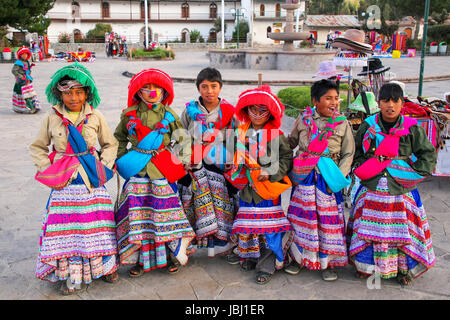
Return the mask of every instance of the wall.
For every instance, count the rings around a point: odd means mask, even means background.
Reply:
[[[214,20],[209,19],[209,7],[210,3],[190,3],[189,14],[190,12],[190,19],[198,19],[202,21],[193,22],[181,18],[181,7],[182,1],[173,3],[151,3],[149,22],[149,26],[153,34],[158,33],[160,42],[171,41],[181,38],[181,32],[185,27],[190,31],[195,29],[199,30],[203,38],[207,41],[210,29],[214,27]],[[115,32],[121,35],[125,35],[130,43],[143,42],[139,32],[146,26],[143,20],[128,21],[131,19],[140,19],[140,2],[131,2],[131,8],[129,1],[110,1],[110,19],[123,19],[123,22],[113,21],[109,23],[107,19],[98,22],[110,24]],[[70,34],[74,29],[78,29],[84,34],[95,27],[95,22],[80,21],[76,19],[72,22],[71,11],[71,1],[65,0],[58,0],[48,14],[50,18],[57,18],[57,21],[53,20],[48,29],[49,41],[53,43],[57,41],[59,34],[65,32]],[[101,7],[99,2],[78,0],[80,7],[80,15],[82,19],[101,19]],[[227,23],[225,38],[231,38],[234,28],[234,21],[230,20],[232,17],[230,10],[235,7],[235,3],[225,3],[226,25]],[[221,16],[221,1],[214,1],[217,5],[218,18]],[[163,21],[168,19],[179,20],[177,21]],[[155,20],[160,18],[164,20]]]

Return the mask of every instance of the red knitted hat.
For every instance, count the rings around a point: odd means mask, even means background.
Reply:
[[[281,102],[275,95],[271,93],[270,86],[264,85],[256,89],[251,89],[244,92],[240,94],[239,99],[236,106],[236,114],[239,120],[245,122],[251,121],[248,112],[247,106],[254,105],[262,105],[267,106],[273,118],[270,122],[271,122],[274,127],[279,128],[281,125],[281,121],[285,107]]]
[[[28,55],[27,60],[30,59],[31,55],[31,52],[29,48],[23,46],[17,50],[16,55],[19,60],[21,54],[26,53]]]
[[[173,102],[174,96],[173,85],[173,81],[171,77],[166,73],[158,69],[150,68],[142,71],[135,75],[130,81],[128,88],[128,107],[130,107],[138,102],[135,97],[136,93],[145,85],[151,83],[155,84],[162,88],[166,91],[167,95],[161,102],[165,105],[169,105]]]

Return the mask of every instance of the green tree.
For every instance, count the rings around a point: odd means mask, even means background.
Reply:
[[[373,5],[378,5],[380,8],[382,13],[386,14],[383,9],[388,5],[390,6],[389,14],[388,18],[384,17],[385,20],[398,20],[406,16],[412,16],[416,21],[416,27],[415,34],[414,38],[417,39],[419,31],[420,23],[421,19],[424,18],[425,4],[425,0],[407,0],[409,1],[401,0],[366,0],[362,6],[361,4],[361,10],[366,10],[368,6]],[[441,12],[442,10],[450,7],[450,0],[431,0],[430,3],[430,12]]]
[[[44,34],[50,23],[50,19],[46,18],[45,15],[53,6],[56,0],[2,0],[0,8],[0,26],[9,26],[22,31],[35,32],[40,34]]]
[[[104,37],[105,35],[105,33],[110,33],[112,30],[112,26],[109,24],[100,23],[96,23],[95,28],[90,30],[86,33],[86,37],[89,38]]]
[[[241,42],[245,42],[247,38],[247,34],[249,31],[249,27],[248,23],[244,20],[240,20],[239,23],[239,41]],[[237,28],[236,26],[232,36],[233,41],[234,43],[237,39]]]

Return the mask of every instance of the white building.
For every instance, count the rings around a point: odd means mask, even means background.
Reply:
[[[286,26],[286,10],[280,7],[287,1],[267,0],[242,0],[242,7],[246,9],[247,13],[253,12],[253,15],[247,14],[253,29],[251,32],[253,36],[253,45],[265,45],[263,46],[272,45],[278,45],[279,41],[272,40],[266,35],[270,32],[283,32]],[[298,20],[299,32],[301,28],[305,13],[305,0],[300,0],[301,5],[299,9],[294,12],[294,18],[299,17]],[[294,31],[296,27],[296,21],[294,21]],[[253,18],[253,24],[251,21]]]
[[[114,32],[127,37],[127,41],[131,43],[143,43],[145,38],[145,10],[144,1],[138,0],[109,0],[105,1],[99,0],[57,0],[52,8],[46,15],[52,20],[47,32],[50,42],[57,42],[60,34],[65,33],[78,35],[82,36],[95,27],[95,23],[106,23],[111,25]],[[212,40],[217,36],[214,27],[215,20],[221,17],[221,0],[200,0],[186,1],[168,0],[164,1],[148,0],[148,12],[149,40],[156,40],[163,42],[188,39],[187,35],[193,30],[198,30],[205,41]],[[226,39],[231,38],[234,30],[235,18],[230,9],[240,8],[240,1],[232,0],[224,0],[225,6]]]

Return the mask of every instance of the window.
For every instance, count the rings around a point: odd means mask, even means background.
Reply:
[[[141,1],[140,8],[140,15],[141,19],[145,19],[145,2],[143,1]],[[149,1],[147,2],[148,10],[148,17],[150,20],[151,10],[151,5]]]
[[[210,18],[212,19],[216,19],[217,17],[217,5],[215,3],[211,3],[210,6]]]
[[[74,1],[71,5],[72,9],[72,17],[75,18],[79,18],[80,16],[80,7],[79,3]]]
[[[281,7],[279,3],[277,3],[275,9],[276,17],[281,17]]]
[[[260,16],[265,16],[265,8],[264,4],[261,4],[260,7]]]
[[[189,18],[189,7],[188,3],[183,3],[181,7],[182,11],[181,16],[181,18]]]
[[[109,3],[107,2],[103,2],[101,3],[102,9],[102,18],[109,18],[110,16]]]

